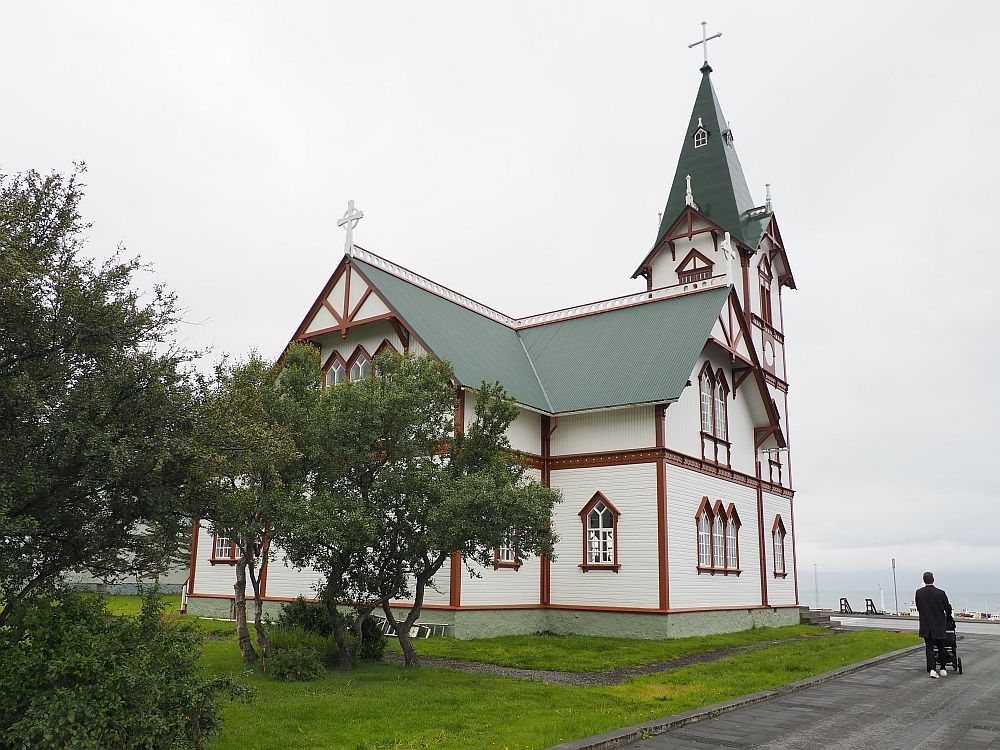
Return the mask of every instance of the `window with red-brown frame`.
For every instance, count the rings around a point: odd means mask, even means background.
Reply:
[[[237,554],[235,540],[224,533],[217,532],[213,535],[212,550],[212,554],[209,562],[212,564],[235,564],[237,561]]]
[[[359,380],[370,376],[371,372],[371,364],[372,356],[359,344],[355,350],[347,361],[348,380]]]
[[[323,386],[326,388],[346,382],[348,370],[346,362],[338,352],[334,351],[328,358],[323,368]]]
[[[761,318],[768,326],[773,326],[771,290],[772,281],[773,277],[769,261],[765,256],[758,265],[760,290],[760,296]]]
[[[699,376],[699,388],[701,431],[704,437],[729,445],[728,416],[728,397],[730,390],[723,369],[713,370],[710,362],[706,362]]]
[[[597,492],[579,513],[583,527],[583,561],[579,566],[583,571],[596,570],[612,570],[616,572],[620,569],[618,546],[618,528],[620,512],[603,493]]]
[[[713,506],[707,496],[703,496],[695,515],[696,527],[697,567],[699,573],[703,572],[728,575],[741,573],[739,559],[739,531],[741,523],[734,503],[724,506],[720,499]]]
[[[775,577],[784,577],[787,575],[785,554],[785,543],[786,531],[779,513],[775,518],[772,528],[772,541],[773,573]]]
[[[502,568],[510,568],[515,570],[519,569],[522,563],[518,546],[517,530],[512,527],[507,532],[498,547],[494,549],[494,556],[493,561],[495,569]]]

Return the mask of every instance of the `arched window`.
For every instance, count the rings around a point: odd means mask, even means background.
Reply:
[[[713,385],[710,367],[702,372],[700,379],[701,407],[701,415],[702,431],[708,434],[712,434],[713,428]]]
[[[731,503],[727,511],[728,519],[726,534],[726,568],[732,570],[739,570],[738,533],[740,525],[740,520],[735,508],[735,505]]]
[[[761,318],[767,325],[773,325],[772,307],[771,300],[771,286],[773,277],[769,262],[766,255],[761,261],[758,267],[759,272],[760,290],[760,300]]]
[[[694,134],[694,147],[699,148],[708,144],[708,133],[705,129],[700,127]]]
[[[337,385],[345,381],[347,372],[344,363],[338,360],[334,360],[329,367],[327,371],[326,381],[327,387]]]
[[[371,369],[371,358],[360,345],[355,351],[348,363],[349,380],[361,380],[369,376]]]
[[[584,560],[580,567],[585,570],[596,569],[612,569],[617,571],[620,566],[618,560],[617,527],[620,514],[618,509],[599,491],[580,512],[584,534]]]
[[[697,533],[698,569],[711,569],[713,561],[712,552],[712,541],[713,513],[707,497],[703,497],[696,514]]]
[[[725,567],[725,546],[727,523],[725,516],[720,514],[716,516],[713,524],[712,545],[712,555],[713,567],[717,568],[721,568]]]
[[[714,412],[715,430],[715,437],[721,440],[728,440],[728,420],[725,385],[720,376],[719,381],[716,386],[715,395],[715,408]]]
[[[773,569],[775,577],[784,577],[786,574],[784,541],[786,534],[781,517],[777,514],[772,529],[773,559]]]

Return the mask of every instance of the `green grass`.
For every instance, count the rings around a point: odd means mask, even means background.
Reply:
[[[431,668],[408,670],[395,663],[361,664],[353,673],[329,673],[315,683],[278,683],[243,665],[234,638],[206,640],[202,660],[209,674],[238,674],[257,691],[251,704],[231,703],[224,707],[224,735],[211,744],[211,750],[301,750],[321,748],[356,750],[520,750],[540,748],[778,686],[919,642],[914,634],[874,631],[858,631],[766,646],[754,651],[630,680],[613,687],[570,687]],[[813,629],[783,628],[661,642],[575,637],[532,636],[464,641],[427,639],[416,644],[421,652],[491,661],[549,668],[562,658],[561,669],[599,669],[671,659],[683,654],[813,633]],[[221,634],[233,632],[233,623],[197,620],[198,626]],[[115,597],[111,604],[120,610],[135,606]]]
[[[827,636],[828,629],[811,626],[788,626],[777,628],[760,628],[734,633],[664,640],[649,640],[579,636],[505,636],[485,639],[463,640],[448,638],[423,639],[414,642],[419,654],[460,659],[520,668],[576,672],[595,672],[672,660],[692,654],[726,648],[746,646],[771,641],[779,641],[804,636]],[[390,640],[388,650],[400,652],[398,641]]]
[[[766,647],[757,651],[624,682],[616,687],[578,688],[428,668],[408,671],[396,664],[367,664],[348,674],[330,674],[312,683],[275,683],[253,672],[245,672],[245,680],[257,688],[257,697],[251,705],[231,704],[225,708],[225,735],[212,745],[212,750],[343,748],[371,750],[444,750],[540,748],[761,690],[768,689],[917,642],[914,635],[875,631],[862,631]],[[233,642],[206,643],[204,657],[207,668],[216,673],[244,670]]]

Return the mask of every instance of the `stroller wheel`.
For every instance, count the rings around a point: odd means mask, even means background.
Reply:
[[[963,670],[961,657],[957,657],[957,670],[959,674],[959,675],[963,674]]]

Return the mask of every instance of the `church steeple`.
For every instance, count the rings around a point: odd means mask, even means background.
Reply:
[[[734,146],[732,133],[725,119],[711,80],[712,69],[706,62],[701,69],[702,79],[696,98],[666,205],[657,235],[657,244],[687,205],[687,178],[690,177],[692,199],[698,210],[737,239],[754,249],[761,235],[762,223],[766,226],[766,212],[753,212],[752,218],[749,212],[755,207]]]

